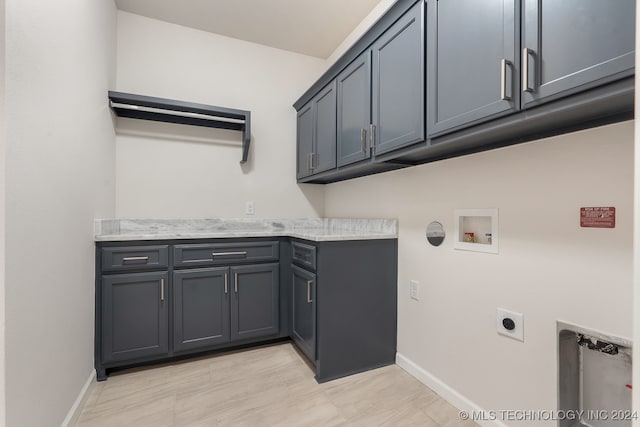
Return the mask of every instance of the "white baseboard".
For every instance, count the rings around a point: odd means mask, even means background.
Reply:
[[[90,375],[75,401],[66,416],[61,425],[61,427],[73,427],[76,423],[81,413],[85,403],[96,383],[96,377],[95,370],[92,370]]]
[[[449,403],[461,411],[465,411],[469,414],[475,413],[478,414],[488,412],[467,398],[435,376],[428,372],[406,357],[399,353],[396,353],[396,364],[418,380],[432,390]],[[497,419],[495,420],[477,420],[476,423],[483,427],[508,427],[501,421]]]

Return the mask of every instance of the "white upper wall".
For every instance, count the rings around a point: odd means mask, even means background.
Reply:
[[[5,329],[6,325],[5,320],[5,243],[6,205],[5,200],[6,156],[5,152],[6,144],[5,117],[5,17],[5,0],[0,0],[0,426],[4,426],[6,421],[5,380]]]
[[[61,0],[54,2],[6,0],[6,62],[5,99],[6,153],[6,284],[6,426],[56,426],[61,424],[93,372],[95,262],[93,236],[93,218],[114,216],[114,132],[106,94],[115,77],[115,43],[116,11],[112,1]]]
[[[634,173],[634,253],[634,302],[634,340],[635,344],[633,348],[633,384],[640,384],[640,255],[640,213],[640,121],[635,120],[635,146],[634,158],[635,164]],[[640,111],[640,73],[636,73],[635,78],[635,112]],[[640,387],[634,387],[632,396],[633,410],[636,414],[640,412]],[[640,46],[640,8],[636,6],[636,46]],[[640,55],[636,55],[635,62],[636,70],[640,70]],[[640,427],[640,418],[633,421],[633,427]]]
[[[118,56],[117,87],[119,91],[248,110],[252,113],[252,143],[248,163],[241,167],[240,133],[132,120],[119,120],[119,127],[123,129],[117,137],[116,183],[116,213],[118,217],[163,218],[244,217],[245,201],[255,201],[256,217],[315,217],[323,215],[323,190],[321,186],[297,185],[295,175],[296,147],[296,113],[291,104],[319,77],[325,65],[323,60],[217,35],[119,11],[118,16]]]

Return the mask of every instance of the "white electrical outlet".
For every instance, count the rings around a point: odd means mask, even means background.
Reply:
[[[500,308],[498,308],[496,318],[496,326],[498,334],[506,336],[520,341],[524,341],[523,324],[523,314]]]
[[[255,213],[255,205],[253,201],[247,201],[245,205],[245,214],[250,215],[254,215]]]
[[[415,300],[419,300],[419,282],[415,280],[411,280],[410,283],[410,298]]]

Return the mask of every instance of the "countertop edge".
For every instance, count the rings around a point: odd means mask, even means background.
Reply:
[[[286,237],[318,242],[327,241],[345,241],[366,240],[397,239],[398,235],[388,234],[344,235],[326,235],[322,236],[300,233],[261,233],[257,232],[243,234],[239,233],[231,234],[210,233],[178,234],[157,234],[153,235],[141,234],[137,235],[133,234],[125,235],[103,235],[95,236],[94,242],[98,243],[103,242],[119,242],[142,241],[179,240],[202,239],[232,239],[237,238]]]
[[[165,220],[141,219],[137,220],[121,219],[96,219],[94,226],[94,242],[120,242],[174,240],[211,239],[275,238],[285,237],[317,242],[330,241],[344,241],[394,239],[398,238],[397,219],[337,218],[281,219],[219,219],[187,219]]]

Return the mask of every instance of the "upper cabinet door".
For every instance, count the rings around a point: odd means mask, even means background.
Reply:
[[[371,94],[371,67],[370,50],[367,50],[339,74],[337,78],[337,110],[338,114],[337,123],[338,128],[337,133],[338,156],[337,161],[338,166],[343,166],[370,157],[369,138]]]
[[[334,80],[312,100],[314,107],[314,124],[315,142],[314,151],[312,157],[312,163],[313,173],[318,173],[336,168],[336,84]]]
[[[424,140],[424,102],[425,90],[424,57],[425,53],[424,42],[424,2],[420,1],[382,35],[374,44],[372,48],[373,61],[372,68],[372,108],[375,139],[374,143],[376,155],[380,154]]]
[[[531,106],[627,76],[632,75],[634,71],[635,19],[635,0],[523,0],[523,27],[522,75],[523,107]]]
[[[440,0],[428,2],[427,20],[428,90],[428,132],[431,137],[449,130],[460,128],[510,113],[519,109],[518,63],[519,51],[518,0]]]
[[[313,120],[313,114],[312,110],[313,100],[303,106],[297,115],[297,164],[296,175],[298,179],[311,175],[312,171],[311,163],[312,159],[314,133]]]

